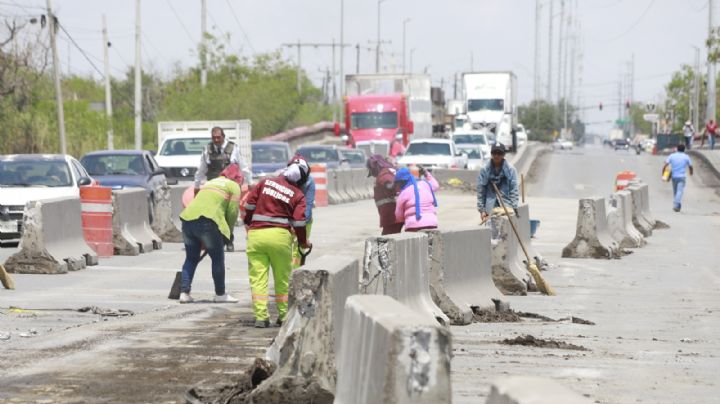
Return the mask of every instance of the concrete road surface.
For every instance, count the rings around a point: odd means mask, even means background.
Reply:
[[[453,401],[459,403],[483,402],[493,378],[508,375],[539,375],[549,377],[600,403],[638,403],[717,402],[720,395],[720,270],[718,266],[720,239],[720,202],[716,180],[699,174],[689,180],[682,213],[672,213],[669,185],[658,180],[663,157],[592,147],[545,153],[533,167],[527,186],[531,217],[542,221],[533,245],[553,266],[544,276],[558,293],[558,297],[530,296],[508,298],[513,309],[558,319],[573,316],[594,322],[592,326],[563,321],[524,320],[518,323],[476,323],[465,327],[453,326]],[[136,257],[116,257],[100,261],[101,265],[66,275],[14,275],[17,291],[0,290],[0,402],[185,402],[181,394],[194,383],[230,383],[243,366],[262,353],[278,329],[257,330],[248,326],[252,322],[246,260],[243,251],[228,254],[227,286],[230,293],[242,299],[240,304],[224,305],[207,302],[185,305],[166,299],[174,274],[183,262],[182,245],[165,243],[163,250]],[[560,251],[574,236],[578,197],[611,194],[616,172],[626,169],[634,170],[650,184],[651,206],[655,217],[671,225],[669,230],[656,230],[646,246],[619,260],[560,259]],[[310,261],[327,252],[361,257],[364,238],[379,233],[373,201],[363,201],[316,210],[312,238],[315,248]],[[464,226],[479,222],[473,194],[445,191],[438,194],[441,227]],[[585,351],[502,345],[499,340],[526,335],[583,346]],[[196,297],[210,299],[213,293],[208,259],[200,265],[192,291]],[[133,310],[134,317],[109,317],[72,311],[83,306]],[[236,250],[244,250],[240,232]],[[0,250],[2,261],[13,250]]]

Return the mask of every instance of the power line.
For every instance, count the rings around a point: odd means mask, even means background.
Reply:
[[[635,22],[626,30],[617,36],[609,39],[601,39],[597,41],[612,42],[617,40],[623,37],[627,34],[631,32],[644,18],[654,4],[656,0],[651,0],[647,7]]]
[[[256,52],[254,48],[251,43],[249,38],[242,26],[238,17],[230,1],[231,0],[226,0],[226,4],[227,3],[236,22],[248,46],[249,46],[253,53],[257,53]]]
[[[104,79],[104,75],[102,71],[92,62],[84,50],[80,47],[69,33],[63,26],[63,25],[58,22],[57,24],[60,28],[70,40],[72,43],[80,52],[88,62],[95,70],[100,75],[101,79]]]
[[[221,32],[221,37],[223,36],[221,31],[220,26],[215,19],[213,15],[208,8],[208,14],[214,25],[217,30]],[[229,49],[230,49],[231,53],[236,53],[229,38],[225,38],[228,40],[226,42]]]
[[[166,0],[166,2],[170,8],[179,23],[190,40],[190,41],[194,43],[196,41],[190,33],[186,26],[185,25],[180,18],[180,16],[172,5],[170,1],[171,0]]]

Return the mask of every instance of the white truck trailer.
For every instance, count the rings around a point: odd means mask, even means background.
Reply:
[[[473,72],[463,73],[463,90],[466,114],[473,127],[478,129],[487,128],[496,135],[496,141],[508,146],[512,146],[512,135],[518,124],[516,101],[517,97],[517,79],[514,73],[510,71],[489,71],[487,72]]]
[[[247,164],[251,166],[251,134],[252,126],[250,120],[230,120],[226,121],[186,121],[158,122],[158,150],[156,154],[156,160],[160,166],[165,169],[167,178],[175,178],[181,181],[193,181],[195,173],[200,163],[200,157],[204,148],[211,140],[211,129],[216,126],[222,128],[228,140],[234,142],[239,149],[241,156]]]

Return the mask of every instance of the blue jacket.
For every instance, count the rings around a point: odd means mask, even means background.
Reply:
[[[503,200],[509,209],[517,209],[519,201],[518,180],[517,173],[514,167],[504,159],[503,164],[499,171],[493,167],[492,159],[481,170],[478,177],[477,192],[477,207],[480,212],[484,212],[491,213],[492,209],[500,206],[493,188],[490,182],[494,182],[504,197]]]
[[[301,189],[305,197],[306,205],[306,221],[309,222],[312,220],[312,211],[314,203],[315,193],[316,188],[315,183],[312,177],[308,177],[308,179],[305,183]]]

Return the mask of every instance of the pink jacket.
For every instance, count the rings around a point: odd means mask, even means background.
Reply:
[[[419,179],[417,182],[420,204],[421,219],[416,221],[415,210],[415,199],[413,186],[409,186],[402,190],[397,198],[396,203],[395,215],[397,222],[405,222],[404,229],[411,229],[429,227],[437,227],[438,223],[435,206],[433,204],[433,196],[431,191],[437,191],[439,184],[428,171],[425,176],[425,181]]]

